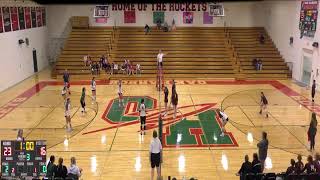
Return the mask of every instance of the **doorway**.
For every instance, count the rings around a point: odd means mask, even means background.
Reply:
[[[312,70],[312,61],[311,57],[305,56],[304,54],[303,59],[302,71],[302,75],[301,79],[302,83],[308,86],[310,85],[310,82]]]
[[[33,59],[34,71],[35,73],[38,72],[37,58],[37,54],[35,49],[34,48],[32,54],[33,52]]]

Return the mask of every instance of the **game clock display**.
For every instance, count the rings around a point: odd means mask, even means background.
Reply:
[[[37,141],[11,141],[1,141],[1,172],[2,176],[6,177],[10,176],[11,177],[21,177],[19,176],[25,177],[30,176],[34,177],[45,176],[47,171],[46,168],[46,141],[41,140]]]

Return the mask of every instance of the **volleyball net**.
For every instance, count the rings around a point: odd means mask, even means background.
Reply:
[[[301,106],[295,101],[278,90],[272,89],[251,89],[253,90],[248,90],[237,92],[226,97],[221,104],[221,109],[225,111],[228,115],[230,124],[247,136],[247,140],[251,143],[255,144],[261,140],[263,130],[268,133],[269,143],[271,147],[281,149],[285,151],[297,154],[307,155],[309,146],[307,133],[311,116],[311,112]],[[260,109],[260,95],[263,91],[268,100],[268,111],[269,118],[264,117],[266,112],[262,114],[259,113]]]

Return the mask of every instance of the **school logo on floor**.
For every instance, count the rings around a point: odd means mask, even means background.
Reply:
[[[178,107],[178,112],[175,120],[173,117],[173,111],[169,110],[163,118],[163,133],[162,140],[164,148],[165,147],[233,147],[238,145],[231,132],[226,132],[224,137],[220,137],[221,129],[221,120],[214,109],[215,103],[205,103],[207,104],[202,104],[182,106]],[[158,129],[159,111],[157,100],[147,96],[128,96],[124,98],[125,108],[119,108],[118,98],[111,100],[102,116],[103,119],[112,126],[84,133],[84,134],[88,134],[111,129],[127,126],[140,123],[138,110],[140,105],[141,99],[144,98],[147,111],[147,117],[146,121],[147,125],[147,130],[154,129]],[[161,114],[165,113],[163,106],[161,112]]]

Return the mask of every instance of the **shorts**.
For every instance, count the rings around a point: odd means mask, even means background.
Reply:
[[[80,101],[82,109],[83,108],[86,106],[86,105],[84,101]]]
[[[158,62],[158,65],[162,67],[163,66],[163,62]]]
[[[94,91],[92,88],[92,93],[95,93],[96,92],[95,88]]]
[[[151,167],[154,168],[155,167],[159,167],[160,165],[160,153],[151,153]]]
[[[119,99],[123,99],[123,94],[122,93],[118,93],[119,97]]]
[[[141,125],[145,125],[146,123],[146,116],[140,116],[140,121]]]
[[[167,103],[168,103],[168,99],[169,98],[165,97],[164,102]]]

